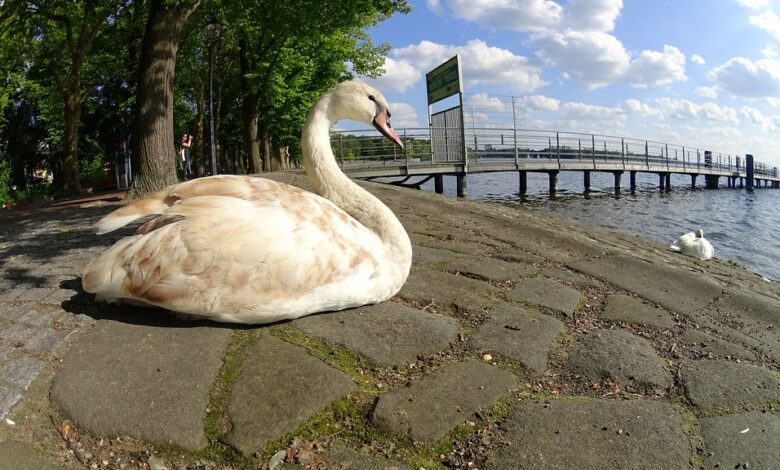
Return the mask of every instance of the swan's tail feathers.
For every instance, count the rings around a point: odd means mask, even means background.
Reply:
[[[127,205],[116,210],[107,215],[96,224],[97,228],[97,234],[99,235],[113,231],[122,227],[140,218],[154,214],[159,214],[170,206],[174,201],[164,195],[157,193],[152,197],[140,200]]]
[[[680,252],[681,250],[679,246],[675,244],[673,244],[669,246],[671,250],[676,252]]]

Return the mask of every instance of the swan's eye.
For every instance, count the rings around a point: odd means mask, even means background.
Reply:
[[[391,113],[389,109],[387,111],[387,117],[388,119],[391,118]]]
[[[375,103],[375,97],[373,95],[369,95],[368,98],[370,101],[374,101]]]

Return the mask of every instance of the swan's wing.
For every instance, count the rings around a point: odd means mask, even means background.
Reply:
[[[173,185],[120,208],[107,215],[97,223],[97,234],[103,234],[118,229],[140,218],[155,214],[161,214],[168,208],[179,201],[197,197],[213,195],[234,197],[245,200],[257,200],[272,199],[282,194],[292,192],[306,192],[298,188],[268,179],[247,176],[227,175],[219,175],[211,177],[196,179]]]
[[[381,244],[376,236],[330,202],[310,193],[302,192],[293,211],[281,201],[259,203],[223,196],[203,196],[180,201],[165,211],[161,218],[179,218],[145,234],[123,239],[90,264],[83,274],[84,289],[109,299],[118,298],[132,299],[182,312],[208,316],[229,321],[264,322],[310,312],[311,305],[305,304],[308,295],[314,293],[324,309],[343,308],[336,299],[330,299],[326,287],[338,284],[348,286],[359,295],[367,280],[378,275]],[[260,317],[241,319],[233,315],[255,310]]]
[[[677,252],[683,251],[685,246],[689,244],[697,238],[694,232],[688,232],[681,236],[670,245],[670,249]]]

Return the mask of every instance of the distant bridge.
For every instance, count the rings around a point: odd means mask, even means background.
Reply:
[[[699,148],[653,141],[605,135],[523,129],[520,125],[524,101],[514,97],[489,97],[483,94],[464,94],[463,104],[430,115],[430,128],[396,129],[406,147],[401,151],[373,130],[343,131],[332,133],[332,146],[337,159],[345,172],[356,179],[395,178],[395,184],[417,186],[430,179],[434,179],[436,192],[443,192],[443,177],[450,174],[456,178],[458,196],[466,196],[466,177],[467,173],[517,171],[519,175],[519,193],[526,193],[528,172],[548,173],[550,193],[556,192],[559,171],[582,171],[585,190],[590,190],[590,174],[595,171],[613,173],[616,191],[621,190],[623,173],[629,173],[629,189],[636,189],[636,173],[656,173],[661,190],[671,190],[671,173],[690,175],[692,187],[696,187],[697,177],[703,176],[706,188],[718,188],[723,177],[727,187],[765,187],[780,188],[778,169],[754,160],[750,155],[738,156]]]
[[[465,176],[470,173],[516,171],[519,175],[519,193],[527,192],[527,172],[548,173],[550,194],[556,192],[559,171],[578,171],[583,173],[584,190],[590,190],[590,172],[605,172],[614,174],[614,189],[620,192],[624,172],[629,174],[628,189],[636,189],[636,173],[653,173],[658,175],[660,190],[671,190],[671,174],[685,174],[691,176],[691,185],[695,188],[699,176],[703,177],[706,188],[718,188],[723,177],[728,188],[745,187],[765,187],[780,188],[780,176],[777,168],[756,161],[749,155],[741,157],[685,146],[652,141],[593,134],[517,129],[482,128],[436,127],[429,129],[401,129],[397,131],[405,145],[405,150],[397,149],[373,130],[333,132],[331,143],[338,162],[349,176],[362,179],[395,178],[395,184],[417,186],[434,178],[436,192],[443,192],[443,176],[454,176],[457,181],[457,194],[464,197],[467,191]]]

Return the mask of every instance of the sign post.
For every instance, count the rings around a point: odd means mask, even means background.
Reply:
[[[459,94],[460,120],[460,136],[462,145],[463,159],[463,175],[459,175],[459,192],[465,194],[465,174],[468,170],[468,156],[467,145],[465,135],[465,123],[462,73],[459,56],[460,55],[456,55],[426,74],[429,127],[433,124],[431,119],[432,104],[454,95]]]

